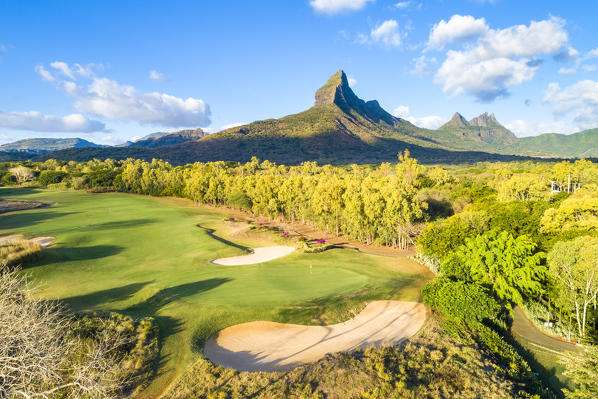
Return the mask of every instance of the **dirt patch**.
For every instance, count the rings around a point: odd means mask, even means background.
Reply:
[[[55,237],[45,236],[43,237],[38,237],[28,240],[29,241],[34,242],[39,244],[43,247],[46,247],[50,245],[55,239]],[[5,243],[13,241],[17,241],[24,240],[22,233],[17,235],[12,235],[8,236],[0,237],[0,243]]]
[[[398,343],[410,337],[420,330],[426,319],[426,310],[423,304],[414,302],[392,301],[375,301],[366,306],[364,310],[351,320],[330,326],[309,326],[259,321],[240,324],[225,329],[210,337],[205,346],[204,353],[211,361],[224,367],[244,371],[287,371],[304,364],[316,361],[329,353],[347,351],[374,346],[390,345]]]
[[[276,259],[287,255],[293,252],[297,248],[289,246],[272,246],[268,247],[255,248],[251,254],[233,257],[216,259],[212,261],[213,264],[225,266],[230,266],[247,265],[261,263]]]

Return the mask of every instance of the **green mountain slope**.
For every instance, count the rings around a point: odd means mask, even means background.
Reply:
[[[19,151],[35,153],[41,153],[55,151],[70,148],[101,147],[100,145],[88,141],[80,138],[31,138],[16,141],[11,143],[0,145],[0,151]]]
[[[419,128],[407,121],[393,116],[380,107],[377,101],[364,101],[358,98],[349,86],[345,72],[339,71],[328,80],[325,85],[316,92],[314,106],[303,112],[278,119],[259,121],[208,135],[198,140],[164,147],[152,148],[127,147],[60,151],[42,158],[54,157],[60,159],[123,158],[132,157],[148,159],[161,158],[176,164],[200,161],[248,161],[253,156],[277,162],[292,164],[314,160],[327,163],[369,163],[385,161],[396,161],[397,153],[409,149],[414,156],[423,161],[452,162],[467,160],[488,160],[502,157],[486,154],[447,150],[444,145],[431,139],[434,132]]]
[[[171,133],[165,132],[158,132],[150,134],[134,142],[126,142],[118,147],[148,148],[155,148],[165,146],[178,144],[197,140],[205,136],[206,134],[201,128],[195,129],[183,130]]]
[[[590,129],[584,131],[568,135],[551,133],[530,137],[521,138],[513,145],[505,148],[505,152],[516,152],[524,155],[537,156],[552,156],[572,158],[598,158],[598,129]]]

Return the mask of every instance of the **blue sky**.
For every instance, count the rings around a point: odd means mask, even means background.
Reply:
[[[214,132],[225,126],[286,115],[304,110],[313,105],[313,94],[337,69],[345,70],[358,97],[378,100],[384,108],[421,126],[434,128],[450,118],[456,110],[469,119],[487,110],[520,136],[549,132],[569,133],[598,126],[598,25],[595,21],[598,3],[591,1],[475,1],[318,0],[260,1],[0,1],[0,143],[28,137],[81,137],[100,143],[115,144],[153,132],[200,126]]]

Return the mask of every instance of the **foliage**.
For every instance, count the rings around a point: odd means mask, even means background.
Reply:
[[[500,306],[493,297],[489,295],[488,290],[476,284],[469,283],[462,281],[454,281],[447,278],[439,277],[422,288],[422,295],[425,303],[434,308],[440,309],[446,317],[460,319],[467,321],[481,321],[484,319],[492,319],[496,317],[500,310]]]
[[[443,220],[429,224],[423,231],[418,240],[418,245],[425,255],[443,258],[460,246],[464,244],[466,239],[486,231],[489,218],[485,212],[464,212],[455,215]]]
[[[0,243],[0,266],[11,266],[20,265],[24,263],[35,259],[40,256],[42,249],[41,244],[28,240],[13,240]]]
[[[540,293],[542,289],[542,283],[546,273],[546,267],[541,265],[545,254],[541,252],[535,253],[536,245],[526,235],[515,238],[509,233],[492,230],[476,237],[466,239],[464,244],[445,258],[441,266],[442,275],[460,280],[478,283],[491,289],[494,294],[502,301],[509,302],[521,303],[524,296]]]
[[[550,193],[547,182],[540,176],[532,174],[522,174],[524,173],[514,175],[510,178],[504,181],[498,185],[498,200],[503,202],[515,200],[518,201],[545,200],[549,197]]]
[[[598,237],[582,236],[570,241],[563,241],[556,243],[548,256],[549,269],[551,274],[557,281],[560,289],[564,296],[563,306],[574,310],[578,325],[579,335],[585,338],[588,310],[589,305],[597,300],[598,292]]]
[[[49,170],[45,170],[40,173],[38,179],[38,183],[43,186],[47,186],[53,184],[59,183],[63,181],[67,175],[65,172],[59,171]]]
[[[561,361],[566,367],[565,375],[571,379],[576,388],[574,391],[564,389],[565,396],[569,399],[593,399],[598,397],[598,346],[587,346],[578,354],[572,353],[568,353],[562,357]]]
[[[541,219],[542,231],[549,233],[563,231],[575,230],[598,231],[598,191],[595,185],[589,187],[580,189],[562,202],[558,208],[548,208]]]

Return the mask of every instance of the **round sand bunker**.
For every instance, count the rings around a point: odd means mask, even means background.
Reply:
[[[253,249],[251,254],[239,256],[217,259],[212,261],[213,264],[227,266],[247,265],[261,263],[273,260],[287,255],[293,252],[297,248],[289,246],[272,246],[268,247],[262,247]]]
[[[308,326],[260,321],[240,324],[224,329],[210,337],[205,346],[204,353],[215,364],[241,371],[287,371],[303,364],[316,361],[329,353],[353,350],[373,346],[392,345],[412,336],[423,326],[426,318],[425,306],[421,303],[397,301],[376,301],[367,305],[365,309],[354,318],[346,322],[328,326]]]

